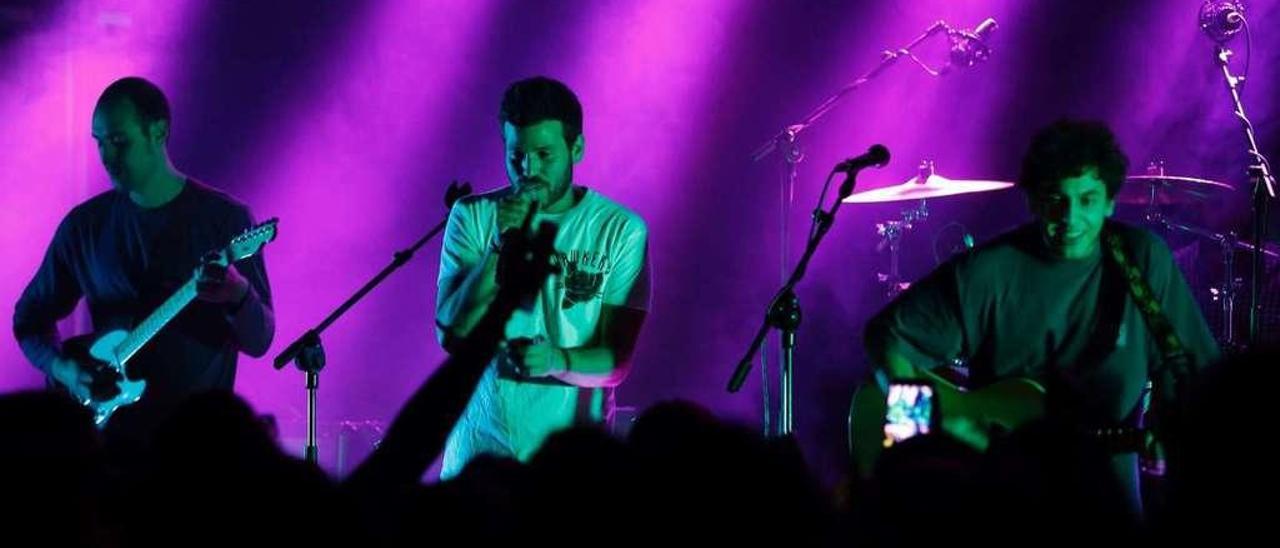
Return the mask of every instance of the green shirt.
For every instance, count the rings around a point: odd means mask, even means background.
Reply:
[[[1087,423],[1119,424],[1135,410],[1149,374],[1160,365],[1160,353],[1125,283],[1099,249],[1089,259],[1069,260],[1052,256],[1043,242],[1038,225],[1034,223],[1023,226],[947,263],[911,287],[872,319],[866,330],[866,347],[873,364],[883,364],[884,351],[895,350],[918,367],[929,368],[958,359],[968,361],[971,378],[977,386],[1010,377],[1031,377],[1061,390]],[[1202,368],[1218,360],[1220,351],[1167,246],[1151,232],[1111,222],[1107,225],[1121,236],[1131,260],[1140,268],[1191,357],[1192,368]],[[1118,318],[1118,327],[1096,329],[1104,318]]]

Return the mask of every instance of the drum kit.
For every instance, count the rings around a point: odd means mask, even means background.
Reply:
[[[1247,343],[1260,342],[1260,304],[1268,293],[1260,288],[1268,276],[1264,264],[1280,259],[1280,253],[1260,239],[1265,231],[1267,202],[1277,196],[1269,162],[1260,151],[1241,100],[1238,86],[1243,79],[1232,74],[1226,42],[1247,25],[1236,2],[1206,2],[1200,13],[1200,26],[1216,43],[1214,57],[1230,93],[1234,115],[1241,121],[1248,144],[1255,244],[1243,241],[1232,231],[1203,226],[1208,207],[1226,211],[1232,201],[1241,201],[1230,184],[1204,178],[1166,174],[1161,163],[1153,163],[1144,174],[1127,177],[1116,202],[1142,210],[1140,221],[1169,240],[1190,238],[1197,244],[1219,245],[1223,259],[1222,272],[1207,277],[1220,283],[1199,294],[1213,293],[1212,306],[1200,300],[1202,308],[1221,308],[1224,320],[1218,337],[1229,346],[1237,343],[1233,328],[1238,288],[1244,286],[1236,279],[1234,259],[1238,251],[1250,255],[1249,289],[1240,301],[1247,302]],[[932,76],[940,76],[955,68],[971,67],[989,58],[988,40],[998,24],[990,17],[971,30],[955,28],[940,20],[907,45],[882,51],[880,63],[830,96],[797,123],[785,125],[751,155],[755,162],[774,155],[781,160],[781,235],[784,288],[771,302],[764,322],[747,353],[735,368],[727,390],[739,390],[769,329],[781,331],[779,374],[780,400],[777,429],[769,427],[773,411],[768,401],[768,378],[764,383],[765,429],[778,436],[792,433],[792,362],[800,309],[792,288],[801,278],[823,231],[811,233],[805,256],[788,277],[788,216],[793,204],[799,164],[805,157],[798,138],[854,91],[903,58],[913,61]],[[1015,185],[1009,181],[954,179],[938,174],[932,161],[922,161],[915,176],[900,184],[853,193],[842,188],[841,200],[827,213],[821,200],[813,218],[815,227],[828,226],[841,204],[905,204],[897,216],[874,224],[880,240],[878,251],[889,250],[889,269],[877,276],[891,299],[909,286],[899,270],[904,235],[931,222],[930,202],[1003,191]],[[951,60],[941,69],[933,69],[911,51],[930,37],[943,35],[951,42]],[[934,231],[934,259],[939,262],[938,240],[950,228],[959,228],[959,243],[952,251],[973,247],[973,238],[961,223],[951,222]],[[847,174],[846,184],[852,185],[852,171],[840,170]],[[1201,261],[1193,266],[1197,271],[1209,261]],[[781,315],[774,310],[796,312]],[[1280,327],[1280,315],[1273,323]]]
[[[1011,182],[988,180],[973,180],[953,179],[937,174],[932,160],[921,160],[916,176],[901,184],[854,193],[843,201],[847,204],[877,204],[897,202],[914,202],[914,206],[900,211],[898,218],[875,223],[876,231],[881,240],[877,247],[878,251],[889,250],[889,266],[887,272],[877,273],[877,280],[887,288],[887,297],[892,298],[910,285],[902,280],[900,269],[900,257],[902,238],[905,234],[923,224],[930,216],[928,205],[930,200],[976,193],[1000,191],[1015,186]],[[965,233],[964,240],[966,245],[972,247],[972,238]]]
[[[1116,197],[1117,204],[1141,209],[1139,222],[1170,240],[1177,234],[1220,247],[1222,264],[1217,283],[1202,289],[1212,294],[1202,302],[1211,302],[1223,319],[1218,336],[1225,345],[1239,342],[1233,324],[1234,310],[1240,299],[1241,282],[1237,277],[1236,252],[1252,252],[1255,247],[1232,232],[1201,226],[1184,220],[1197,215],[1186,213],[1198,207],[1220,207],[1235,189],[1228,183],[1201,178],[1166,173],[1163,162],[1153,161],[1147,167],[1145,174],[1129,176]],[[955,179],[938,174],[933,161],[923,160],[919,165],[917,174],[903,183],[854,193],[843,201],[850,204],[910,203],[910,207],[901,210],[897,217],[874,223],[880,241],[876,251],[888,251],[888,268],[875,276],[885,288],[886,297],[892,298],[910,286],[900,273],[903,235],[924,226],[930,217],[929,202],[978,193],[991,193],[1006,190],[1015,186],[1011,181]],[[1280,260],[1280,250],[1266,245],[1263,250],[1267,261]],[[972,236],[962,230],[963,247],[973,248]],[[957,223],[949,223],[944,229]]]

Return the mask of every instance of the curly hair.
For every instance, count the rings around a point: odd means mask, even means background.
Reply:
[[[1105,183],[1108,198],[1114,198],[1124,181],[1128,168],[1128,159],[1117,143],[1111,130],[1103,122],[1060,120],[1040,130],[1034,137],[1023,159],[1017,185],[1031,195],[1039,194],[1048,186],[1067,178],[1078,177],[1089,167],[1097,169],[1097,176]]]

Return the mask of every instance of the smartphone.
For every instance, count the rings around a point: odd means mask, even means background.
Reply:
[[[934,387],[927,382],[915,381],[893,381],[888,386],[886,411],[884,425],[884,447],[888,448],[895,444],[919,435],[930,434],[938,425]]]

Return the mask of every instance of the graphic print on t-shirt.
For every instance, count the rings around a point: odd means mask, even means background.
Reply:
[[[558,289],[563,289],[562,309],[568,309],[579,303],[585,303],[602,296],[603,281],[613,268],[608,256],[602,253],[573,250],[563,253],[557,253],[556,260],[561,269],[557,282]]]

